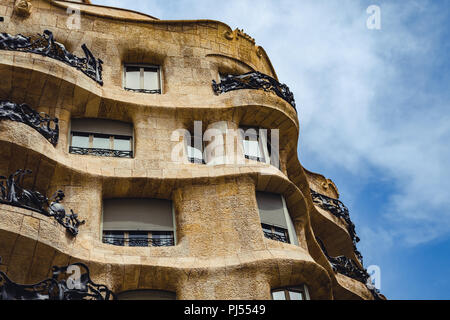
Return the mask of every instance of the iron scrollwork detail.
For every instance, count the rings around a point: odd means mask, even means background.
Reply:
[[[37,36],[32,36],[28,37],[20,34],[14,36],[6,33],[0,33],[0,50],[8,50],[34,53],[58,60],[76,68],[101,85],[103,85],[102,74],[102,67],[103,61],[94,57],[92,53],[84,43],[81,47],[86,57],[81,58],[67,51],[64,45],[54,40],[54,37],[52,32],[48,30],[44,30],[43,34],[37,34]]]
[[[331,198],[316,192],[311,189],[311,193],[314,204],[327,211],[328,211],[338,218],[342,218],[347,224],[347,229],[352,240],[353,245],[355,253],[359,261],[363,264],[363,257],[361,253],[357,249],[356,245],[360,240],[356,233],[355,224],[351,221],[349,211],[347,207],[339,200]]]
[[[77,236],[79,226],[85,223],[85,221],[80,221],[77,214],[70,210],[70,214],[67,213],[64,207],[60,202],[64,199],[65,195],[63,191],[58,190],[52,197],[48,198],[39,192],[25,189],[22,185],[23,185],[24,176],[32,173],[32,171],[21,169],[12,174],[7,178],[3,176],[0,176],[0,203],[15,206],[36,212],[55,219],[60,224],[73,236]]]
[[[26,104],[17,104],[10,101],[2,100],[4,101],[0,101],[0,120],[9,120],[24,123],[37,131],[49,141],[53,146],[57,145],[59,137],[59,122],[58,118],[52,118],[48,115],[44,113],[38,113]]]
[[[356,262],[350,259],[345,256],[331,257],[328,253],[325,246],[321,240],[321,239],[316,237],[316,240],[320,246],[322,251],[328,260],[334,272],[336,272],[361,282],[366,285],[367,289],[371,292],[375,300],[383,300],[385,299],[381,294],[379,290],[372,284],[371,278],[366,269],[362,269],[358,266]]]
[[[115,295],[107,286],[94,283],[91,279],[89,269],[84,263],[75,263],[71,265],[63,267],[52,266],[52,277],[44,280],[36,284],[28,285],[17,284],[7,277],[5,273],[0,271],[0,300],[115,300]],[[74,274],[76,276],[64,277],[64,275]],[[75,278],[78,273],[79,279]]]
[[[133,157],[133,152],[131,151],[114,150],[108,149],[92,148],[72,147],[72,145],[69,149],[70,154],[85,155],[91,155],[105,157],[131,158]]]
[[[296,111],[296,105],[293,93],[292,93],[287,85],[279,83],[276,79],[257,71],[251,72],[241,75],[228,75],[218,84],[214,79],[212,82],[212,86],[215,94],[220,94],[235,90],[246,89],[250,89],[263,90],[267,92],[272,92],[289,103]]]

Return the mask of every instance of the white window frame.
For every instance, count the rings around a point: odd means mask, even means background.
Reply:
[[[267,137],[269,135],[264,135],[260,134],[261,130],[268,130],[268,129],[256,127],[246,127],[244,126],[239,128],[243,130],[243,132],[240,131],[241,136],[240,137],[241,142],[244,155],[244,157],[249,155],[245,154],[244,139],[246,137],[245,132],[250,129],[254,129],[256,131],[258,139],[258,147],[263,150],[261,150],[262,154],[264,158],[264,161],[258,160],[258,162],[267,164],[271,165],[271,160],[269,151],[268,150],[268,144]],[[245,159],[248,160],[255,161],[257,160]]]
[[[308,287],[304,284],[296,286],[289,286],[275,289],[271,290],[271,297],[273,301],[273,293],[276,292],[284,292],[285,296],[285,300],[291,300],[289,294],[290,291],[297,291],[301,292],[304,297],[303,301],[310,300],[310,296],[309,294]]]
[[[164,93],[163,92],[163,79],[162,70],[161,66],[158,65],[140,64],[127,63],[123,65],[123,89],[128,90],[136,92],[146,93],[144,87],[144,69],[147,68],[155,68],[158,70],[159,86],[160,94]],[[140,89],[127,88],[126,83],[127,66],[128,67],[133,67],[140,68]]]

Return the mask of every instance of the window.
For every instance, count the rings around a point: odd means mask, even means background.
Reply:
[[[161,94],[161,74],[159,66],[153,66],[131,65],[125,65],[124,70],[124,86],[125,90],[154,94]]]
[[[290,216],[283,196],[276,194],[264,192],[257,192],[256,197],[264,236],[269,239],[292,244],[298,245],[298,240],[292,220]]]
[[[131,124],[116,121],[99,119],[72,119],[71,124],[71,131],[69,152],[73,154],[128,158],[133,158],[133,128]]]
[[[241,127],[241,136],[245,158],[251,160],[257,161],[270,164],[271,161],[270,156],[270,144],[267,142],[270,141],[270,137],[268,135],[268,130],[264,129],[255,128],[247,127]]]
[[[307,288],[304,284],[300,286],[296,287],[290,287],[278,289],[272,291],[272,299],[275,300],[310,300],[309,293]]]
[[[173,292],[158,290],[135,290],[133,291],[128,291],[120,293],[117,296],[118,300],[176,300],[176,294]]]
[[[103,201],[103,243],[119,246],[140,247],[175,246],[175,241],[174,215],[171,201],[158,199],[108,199]]]
[[[206,164],[203,151],[204,149],[203,137],[201,136],[189,135],[186,138],[186,151],[189,162],[197,164]]]

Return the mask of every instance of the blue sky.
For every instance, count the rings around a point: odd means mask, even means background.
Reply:
[[[330,178],[338,185],[343,202],[348,206],[361,240],[359,247],[365,258],[365,265],[377,264],[381,267],[382,291],[389,299],[450,299],[450,195],[450,150],[449,146],[450,136],[450,2],[445,0],[411,0],[407,1],[355,0],[280,0],[228,0],[224,2],[200,0],[93,0],[93,3],[125,8],[147,13],[162,19],[211,19],[223,21],[234,29],[238,27],[256,39],[257,44],[263,46],[271,59],[281,82],[287,83],[295,95],[301,124],[299,155],[303,166],[314,172],[319,172]],[[366,7],[377,4],[381,9],[381,30],[368,30]]]

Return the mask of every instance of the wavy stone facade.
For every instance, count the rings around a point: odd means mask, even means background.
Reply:
[[[0,100],[27,105],[53,119],[58,118],[59,139],[55,147],[30,124],[0,118],[0,176],[6,177],[20,169],[31,169],[33,174],[23,179],[23,186],[48,196],[57,189],[65,192],[64,207],[74,209],[84,223],[75,237],[67,233],[63,226],[50,217],[6,203],[0,204],[0,270],[16,283],[36,283],[51,275],[51,266],[80,262],[88,265],[93,281],[107,285],[115,293],[137,290],[161,290],[173,292],[178,299],[271,299],[271,291],[278,288],[306,285],[311,299],[373,299],[377,296],[362,282],[334,270],[316,238],[320,238],[330,257],[342,256],[353,260],[362,271],[347,222],[313,202],[311,190],[337,200],[339,196],[336,186],[324,177],[304,170],[297,157],[299,126],[297,111],[301,117],[301,103],[296,112],[292,104],[270,91],[243,89],[216,95],[212,88],[212,81],[220,82],[220,74],[238,75],[257,71],[276,80],[277,76],[267,54],[247,35],[220,22],[208,20],[184,21],[167,21],[131,11],[92,5],[86,1],[77,5],[81,12],[81,30],[71,29],[67,24],[69,2],[48,0],[17,1],[5,0],[0,5],[0,34],[13,36],[20,35],[31,37],[49,30],[57,42],[76,57],[83,57],[84,45],[100,63],[103,85],[76,67],[48,55],[16,50],[0,50]],[[171,153],[179,142],[170,138],[175,129],[192,129],[194,121],[202,121],[205,130],[219,125],[227,129],[249,126],[280,130],[280,170],[250,159],[243,165],[204,165],[187,162],[179,163],[172,162]],[[116,246],[102,242],[102,199],[140,199],[149,198],[172,200],[177,241],[174,246],[134,247]],[[131,123],[133,127],[133,158],[104,157],[69,153],[71,119],[107,119]],[[255,194],[258,190],[283,195],[298,238],[299,246],[264,238]],[[162,94],[149,94],[124,90],[123,77],[125,63],[160,66]],[[224,138],[223,144],[235,143]]]

